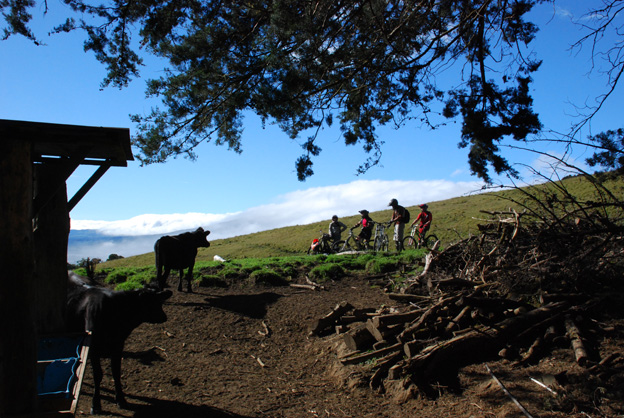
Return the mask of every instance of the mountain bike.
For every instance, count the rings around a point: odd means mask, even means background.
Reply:
[[[319,231],[321,235],[317,242],[313,242],[313,243],[308,249],[308,254],[331,254],[335,252],[333,246],[331,238],[329,234],[325,233],[321,230]]]
[[[354,251],[361,251],[369,249],[368,246],[363,245],[357,238],[353,232],[354,229],[358,228],[357,226],[349,229],[349,234],[346,240],[341,240],[335,243],[332,248],[335,252]]]
[[[373,247],[375,251],[388,251],[389,245],[389,240],[385,230],[387,228],[393,223],[391,222],[384,223],[380,222],[376,222],[375,227]]]
[[[425,237],[421,237],[418,226],[416,225],[412,225],[410,235],[403,238],[402,245],[403,249],[415,249],[425,247],[429,249],[433,248],[433,247],[438,240],[437,236],[433,234],[427,235],[425,231]]]

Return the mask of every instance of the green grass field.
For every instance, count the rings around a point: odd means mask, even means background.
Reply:
[[[477,225],[493,217],[480,211],[507,211],[510,207],[522,212],[524,206],[533,207],[537,206],[545,190],[561,196],[561,192],[554,187],[557,183],[528,187],[521,190],[506,190],[482,193],[433,202],[429,202],[429,209],[433,214],[433,223],[430,232],[436,234],[441,241],[443,247],[477,232]],[[200,249],[197,258],[198,263],[212,261],[214,256],[218,255],[228,260],[254,259],[261,258],[303,256],[314,238],[319,238],[319,229],[326,232],[330,219],[306,225],[296,225],[245,235],[211,241],[211,247]],[[569,177],[561,183],[578,200],[587,201],[600,199],[596,187],[582,177]],[[149,253],[102,263],[97,269],[128,267],[136,268],[154,266],[154,253]],[[624,180],[611,180],[606,183],[612,194],[621,201],[624,194]],[[372,219],[385,222],[390,219],[391,209],[371,213]],[[357,213],[353,216],[340,218],[348,226],[354,225],[360,218]],[[413,221],[420,210],[417,206],[408,207]],[[537,201],[526,196],[527,191],[532,195],[538,197]],[[209,230],[211,225],[202,225]]]

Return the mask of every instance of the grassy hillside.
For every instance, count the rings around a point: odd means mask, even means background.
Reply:
[[[536,205],[520,190],[505,190],[498,192],[492,192],[460,197],[429,203],[429,208],[433,215],[433,224],[430,232],[436,234],[441,240],[443,246],[477,232],[477,224],[489,216],[480,212],[481,210],[496,211],[507,210],[512,207],[519,211],[523,209],[517,202],[521,202],[527,205]],[[299,225],[280,228],[247,235],[211,241],[211,247],[199,250],[197,261],[210,261],[216,255],[229,259],[255,258],[300,255],[304,254],[313,239],[319,236],[319,229],[326,232],[330,219],[306,225]],[[581,177],[573,177],[564,180],[562,183],[569,192],[581,200],[597,200],[596,187]],[[104,263],[99,267],[154,266],[154,253],[145,254]],[[624,195],[624,180],[609,181],[609,188],[615,196],[621,200]],[[556,190],[552,184],[529,187],[522,189],[536,195],[546,190]],[[370,213],[373,220],[386,221],[390,219],[391,209]],[[356,211],[356,215],[340,219],[348,226],[354,225],[360,218]],[[421,210],[416,206],[408,207],[413,220]]]

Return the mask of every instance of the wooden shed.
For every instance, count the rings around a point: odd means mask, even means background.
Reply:
[[[128,161],[133,160],[130,143],[129,129],[80,126],[8,120],[0,120],[0,265],[2,269],[0,279],[0,380],[0,416],[16,416],[33,414],[36,403],[36,344],[38,335],[61,331],[67,288],[67,248],[70,224],[69,215],[71,210],[110,167],[126,167]],[[94,166],[94,174],[75,195],[68,198],[66,181],[79,165]]]

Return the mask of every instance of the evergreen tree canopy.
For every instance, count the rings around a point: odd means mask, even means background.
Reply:
[[[538,29],[524,18],[533,6],[543,0],[306,0],[265,0],[239,1],[163,0],[105,1],[104,5],[92,5],[86,0],[62,0],[85,20],[69,19],[55,31],[82,29],[88,34],[85,44],[109,70],[103,84],[122,87],[139,74],[142,61],[137,46],[167,60],[169,65],[162,77],[148,81],[148,94],[161,97],[163,106],[146,115],[133,115],[139,131],[132,141],[141,151],[140,160],[148,165],[182,153],[195,159],[194,148],[203,141],[212,141],[240,153],[244,111],[256,112],[264,122],[275,123],[293,139],[304,133],[303,152],[295,164],[300,181],[313,174],[311,159],[319,154],[318,133],[323,127],[338,123],[346,145],[360,144],[370,155],[358,170],[363,172],[380,161],[383,142],[376,134],[376,128],[389,123],[399,125],[413,117],[432,127],[444,120],[436,115],[462,119],[461,147],[468,147],[471,171],[488,182],[489,171],[514,173],[508,161],[500,154],[499,143],[506,138],[521,140],[542,128],[529,93],[530,74],[538,69],[540,62],[523,55],[521,49],[532,41]],[[19,33],[38,42],[28,27],[30,9],[37,3],[33,0],[0,0],[6,23],[4,37]],[[458,83],[448,86],[449,72]],[[445,83],[439,77],[445,71]]]

